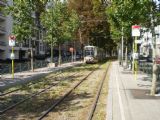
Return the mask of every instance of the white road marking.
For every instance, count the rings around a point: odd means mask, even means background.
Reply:
[[[124,109],[123,108],[122,99],[120,93],[118,81],[118,78],[116,73],[115,71],[116,79],[117,91],[119,100],[120,110],[121,116],[121,120],[125,120]]]

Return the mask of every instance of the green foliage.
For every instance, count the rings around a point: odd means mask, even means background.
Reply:
[[[7,11],[12,15],[13,19],[13,33],[11,33],[15,35],[17,40],[20,41],[26,40],[26,39],[30,38],[31,32],[31,25],[33,25],[33,18],[31,17],[32,13],[31,10],[32,12],[32,7],[30,5],[29,1],[18,0],[14,0],[14,2],[13,6],[9,6],[7,7]]]
[[[7,14],[11,14],[11,15],[13,18],[13,33],[18,41],[22,41],[27,40],[31,38],[31,34],[33,34],[33,28],[34,30],[37,25],[40,25],[40,21],[41,22],[39,18],[40,15],[45,9],[46,4],[48,0],[14,0],[13,2],[13,6],[7,6],[6,11]],[[33,16],[32,16],[35,12],[35,15],[37,23],[35,23],[35,20]]]
[[[78,19],[79,21],[79,19],[75,11],[71,10],[68,9],[67,4],[68,3],[64,2],[56,1],[54,4],[54,8],[53,6],[48,9],[47,11],[43,12],[42,17],[41,15],[42,22],[45,28],[47,29],[46,34],[45,40],[50,43],[53,42],[55,44],[61,44],[68,40],[71,40],[73,36],[79,25]]]
[[[123,25],[124,29],[124,35],[126,38],[130,38],[131,34],[131,26],[137,24],[143,26],[149,26],[150,24],[150,8],[151,4],[150,0],[142,0],[138,1],[128,0],[120,0],[122,1],[117,0],[113,0],[110,6],[106,9],[106,13],[108,16],[111,27],[112,38],[116,39],[120,38],[121,34],[121,29]]]
[[[110,37],[110,29],[107,17],[105,13],[105,7],[102,5],[101,0],[77,0],[68,0],[69,2],[69,7],[75,9],[78,14],[80,18],[81,24],[80,28],[82,40],[82,44],[88,44],[95,45],[99,47],[107,49],[106,47],[108,44],[112,44]],[[80,35],[77,35],[77,39],[79,36]]]

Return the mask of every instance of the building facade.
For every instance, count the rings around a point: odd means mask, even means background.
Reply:
[[[0,13],[0,59],[4,60],[8,58],[9,56],[9,52],[10,54],[11,49],[8,44],[9,44],[8,39],[8,37],[12,31],[11,32],[12,28],[12,21],[13,21],[11,16],[7,15],[9,16],[5,16],[4,13],[5,12],[1,10]],[[10,6],[12,3],[12,1],[10,1],[7,3],[3,0],[0,0],[0,5],[3,9],[4,6],[5,8],[8,3]]]
[[[147,30],[146,29],[142,36],[140,40],[141,40],[140,49],[140,54],[146,57],[148,56],[152,56],[153,43],[152,40],[152,34],[150,29]],[[160,57],[160,25],[159,25],[155,27],[155,31],[156,35],[155,37],[156,41],[156,56],[159,57]]]
[[[33,49],[34,57],[38,59],[42,59],[46,57],[46,56],[50,56],[50,45],[46,43],[45,44],[44,37],[45,33],[45,29],[41,25],[38,27],[36,26],[32,26],[32,32],[31,39],[25,40],[20,40],[24,42],[20,42],[22,43],[16,41],[16,44],[14,48],[15,59],[18,60],[22,60],[31,58],[30,57],[31,51],[31,47],[33,47]],[[3,61],[10,59],[10,54],[11,56],[12,49],[9,45],[9,40],[8,40],[10,35],[14,35],[12,34],[13,28],[13,22],[14,22],[13,18],[9,15],[5,16],[4,13],[5,12],[1,10],[0,13],[0,60],[5,60]],[[79,41],[74,41],[72,42],[67,42],[63,45],[61,46],[62,48],[63,53],[68,54],[70,54],[69,48],[72,47],[74,48],[77,54],[82,54],[81,45]],[[13,5],[13,1],[12,0],[8,0],[8,2],[7,2],[4,0],[0,0],[0,5],[2,8],[7,6],[8,5]],[[35,12],[34,13],[33,11],[32,16],[35,20],[35,25],[38,23],[36,23]],[[55,46],[54,49],[55,50],[57,51],[58,50],[58,46]]]
[[[16,40],[16,44],[14,48],[15,59],[28,59],[30,55],[30,50],[32,45],[34,44],[34,56],[45,56],[46,50],[46,45],[43,41],[43,31],[38,29],[33,28],[34,36],[32,36],[32,40],[23,40],[22,39],[23,43],[18,43]],[[3,12],[1,8],[0,15],[0,60],[5,60],[10,59],[11,49],[12,49],[9,45],[9,41],[8,39],[10,35],[12,35],[13,18],[9,15],[5,16],[4,14],[4,10]],[[13,5],[13,1],[12,0],[8,0],[7,2],[4,0],[0,0],[0,6],[3,8],[7,6],[8,5]],[[32,17],[34,18],[34,14]]]

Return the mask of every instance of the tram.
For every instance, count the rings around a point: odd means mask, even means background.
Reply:
[[[84,62],[87,63],[96,63],[101,60],[104,59],[105,55],[104,50],[99,48],[95,46],[93,46],[87,45],[89,46],[85,46],[84,49]]]

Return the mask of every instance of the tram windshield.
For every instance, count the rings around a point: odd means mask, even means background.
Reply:
[[[94,56],[94,52],[91,50],[86,50],[85,52],[85,56]]]

